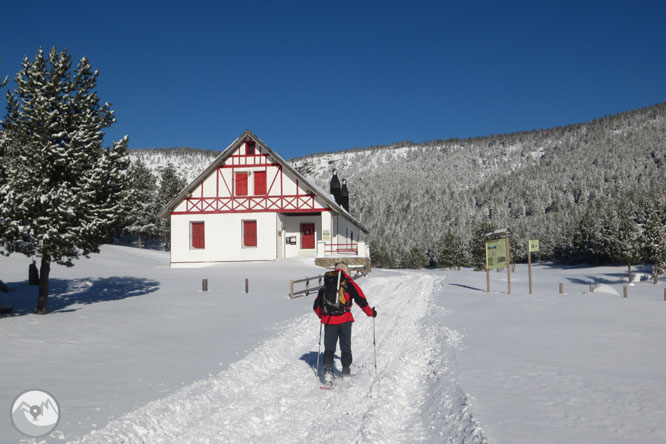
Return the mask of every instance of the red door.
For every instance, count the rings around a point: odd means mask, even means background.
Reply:
[[[315,249],[315,223],[301,223],[301,249]]]

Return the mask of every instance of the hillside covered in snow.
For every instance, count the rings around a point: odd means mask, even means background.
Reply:
[[[439,140],[422,143],[403,142],[398,144],[315,154],[290,160],[291,164],[326,190],[334,168],[348,183],[351,211],[371,232],[369,239],[375,254],[389,253],[382,266],[404,265],[405,257],[414,251],[423,259],[423,265],[437,261],[445,236],[450,233],[462,246],[463,263],[473,263],[472,244],[477,232],[500,227],[509,227],[517,240],[513,249],[516,260],[525,260],[527,238],[542,239],[541,258],[577,262],[588,259],[575,238],[584,217],[610,220],[620,212],[620,205],[630,205],[645,199],[655,203],[661,213],[666,206],[666,176],[662,173],[666,160],[666,103],[582,123],[542,130],[459,140]],[[133,158],[142,158],[149,167],[155,169],[171,161],[188,180],[206,167],[217,153],[208,151],[181,149],[132,150]],[[613,258],[601,250],[591,260],[602,261]],[[618,230],[616,226],[596,227],[598,232]],[[645,223],[635,219],[637,226]]]

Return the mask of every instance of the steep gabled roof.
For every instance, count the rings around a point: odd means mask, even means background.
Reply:
[[[290,173],[297,177],[308,188],[316,195],[328,203],[332,211],[342,215],[350,220],[367,234],[368,230],[347,211],[335,202],[331,195],[325,192],[310,180],[295,169],[249,130],[246,130],[237,138],[196,178],[188,185],[173,199],[162,208],[158,214],[159,217],[165,218],[169,217],[174,208],[182,202],[191,193],[207,178],[213,173],[244,143],[249,140],[255,141],[277,162]]]

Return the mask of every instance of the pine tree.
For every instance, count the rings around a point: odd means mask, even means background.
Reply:
[[[626,200],[619,207],[619,215],[616,222],[615,235],[611,240],[608,249],[612,260],[627,264],[629,283],[633,280],[632,276],[631,265],[641,262],[643,247],[642,242],[642,226],[638,223],[637,218],[636,209],[631,200]]]
[[[3,158],[5,149],[4,150],[5,143],[3,142],[4,138],[4,132],[1,125],[0,128],[0,188],[6,180],[5,163]],[[3,80],[2,75],[0,75],[0,89],[6,85],[8,79],[6,75]],[[0,216],[0,225],[2,224],[2,216]],[[2,233],[0,226],[0,234]],[[1,247],[1,241],[0,244]]]
[[[390,247],[388,247],[382,243],[376,241],[372,241],[370,245],[370,249],[372,262],[373,267],[384,268],[396,268],[396,260],[394,255],[391,251]]]
[[[182,190],[187,184],[185,180],[178,175],[174,166],[170,162],[166,167],[162,169],[157,201],[159,208],[162,208],[182,191]],[[170,219],[161,219],[158,224],[158,230],[160,237],[165,241],[165,249],[170,249]]]
[[[120,203],[124,191],[126,170],[129,164],[126,145],[127,138],[115,143],[113,149],[103,147],[103,129],[109,127],[115,120],[109,103],[101,104],[95,89],[99,71],[93,71],[87,58],[81,59],[74,71],[67,50],[58,52],[54,47],[47,56],[41,48],[33,61],[24,58],[21,71],[16,76],[16,91],[7,93],[8,111],[3,125],[2,162],[5,167],[6,178],[0,187],[0,240],[8,254],[16,252],[41,258],[40,284],[36,312],[45,315],[47,308],[50,266],[52,262],[72,267],[74,259],[99,251],[99,246],[108,239],[109,229],[120,220],[122,207]]]
[[[460,246],[455,235],[449,229],[440,242],[436,258],[438,267],[443,268],[449,268],[460,265],[462,264],[458,262],[459,256],[459,252]]]
[[[142,249],[143,240],[159,235],[159,222],[157,217],[157,213],[161,208],[158,201],[157,185],[156,178],[140,159],[132,165],[132,167],[129,172],[129,191],[127,195],[128,204],[127,207],[125,232],[138,237],[138,247]]]
[[[648,213],[643,236],[644,253],[645,259],[653,264],[653,268],[654,282],[657,283],[659,276],[666,272],[666,203],[660,203],[657,199],[653,199],[648,206]],[[663,197],[664,190],[658,191]]]
[[[401,264],[403,268],[414,269],[418,269],[425,268],[429,263],[429,259],[424,249],[416,244],[405,256],[402,257]]]

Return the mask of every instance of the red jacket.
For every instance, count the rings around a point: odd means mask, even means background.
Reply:
[[[372,317],[373,311],[360,287],[353,281],[349,275],[342,270],[337,269],[334,271],[341,271],[347,282],[345,289],[346,298],[349,302],[347,310],[342,315],[334,315],[324,314],[322,308],[322,300],[324,292],[323,287],[319,292],[315,300],[313,308],[315,312],[323,324],[327,324],[335,325],[355,321],[350,310],[352,300],[360,307],[367,316]]]

